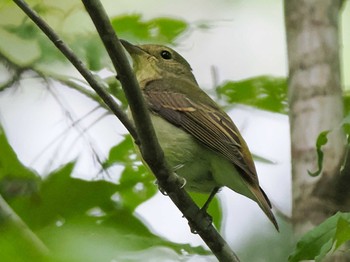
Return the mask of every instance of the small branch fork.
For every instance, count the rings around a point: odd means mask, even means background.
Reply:
[[[143,157],[155,175],[159,184],[165,191],[189,222],[193,231],[197,232],[212,251],[219,261],[231,261],[236,262],[240,260],[217,231],[209,220],[206,214],[200,210],[187,193],[180,185],[178,176],[174,174],[165,161],[163,153],[156,138],[155,133],[149,115],[136,79],[133,73],[120,41],[118,39],[106,13],[102,5],[99,0],[81,0],[95,25],[115,68],[129,104],[133,117],[135,123],[135,127],[119,107],[111,95],[105,90],[103,86],[82,63],[82,62],[43,19],[22,0],[13,0],[56,46],[76,68],[100,97],[108,107],[118,118],[128,130],[140,147]]]

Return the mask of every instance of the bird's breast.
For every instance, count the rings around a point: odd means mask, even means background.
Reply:
[[[212,155],[216,154],[200,143],[191,135],[180,128],[175,126],[157,115],[152,114],[151,117],[156,133],[159,142],[164,152],[167,161],[176,173],[186,179],[186,188],[193,191],[204,192],[209,192],[218,185],[214,180],[211,171],[211,163]]]

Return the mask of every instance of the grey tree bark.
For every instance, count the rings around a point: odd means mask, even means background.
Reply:
[[[345,136],[340,127],[343,116],[343,105],[340,68],[339,18],[343,1],[339,0],[285,0],[285,17],[289,66],[289,93],[291,146],[292,162],[292,182],[293,198],[292,219],[295,233],[297,237],[305,233],[339,210],[349,210],[347,187],[350,183],[348,172],[340,171],[343,163],[346,150],[345,143]],[[328,142],[323,148],[324,154],[323,169],[321,175],[314,177],[308,175],[308,171],[317,171],[317,157],[315,144],[319,134],[326,130],[331,130],[328,136]],[[341,259],[331,261],[346,261]]]

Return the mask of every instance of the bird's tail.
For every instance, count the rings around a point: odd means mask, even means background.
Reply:
[[[256,185],[252,186],[247,183],[249,188],[251,192],[255,197],[257,199],[254,199],[260,207],[270,220],[278,231],[279,231],[279,227],[274,215],[271,210],[271,204],[267,196],[260,186]]]

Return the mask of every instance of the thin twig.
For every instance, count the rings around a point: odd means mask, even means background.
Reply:
[[[116,69],[121,83],[129,103],[139,136],[136,135],[136,132],[123,113],[121,114],[119,109],[112,98],[99,84],[92,75],[75,55],[63,42],[53,30],[22,0],[13,0],[41,29],[78,70],[92,87],[101,97],[126,127],[136,141],[140,143],[141,152],[145,160],[156,176],[160,185],[166,192],[190,223],[192,229],[198,233],[220,261],[240,261],[235,254],[214,227],[205,214],[203,214],[187,193],[179,184],[179,179],[166,164],[163,153],[156,138],[152,124],[139,87],[122,47],[116,36],[103,7],[98,0],[82,0],[95,25]]]
[[[165,161],[163,152],[158,142],[145,104],[139,86],[130,66],[126,56],[106,13],[100,1],[96,0],[82,0],[103,42],[116,70],[130,106],[139,136],[142,156],[150,167],[157,178],[160,185],[168,194],[175,204],[189,221],[191,228],[199,234],[220,261],[239,261],[238,258],[218,232],[215,229],[212,224],[189,196],[185,190],[179,185],[177,176],[174,174]]]
[[[15,228],[20,237],[36,250],[40,255],[44,257],[49,255],[49,250],[45,245],[30,229],[22,220],[12,209],[3,198],[0,194],[0,228],[6,226],[11,228]]]
[[[100,96],[104,102],[110,109],[119,119],[134,138],[137,138],[137,134],[133,124],[130,121],[126,114],[120,108],[111,95],[104,89],[103,84],[99,82],[95,76],[90,72],[79,58],[75,54],[62,40],[46,22],[32,9],[28,5],[25,1],[19,0],[13,0],[26,14],[45,34],[55,45],[61,52],[74,66],[81,74],[89,84],[96,92]]]

